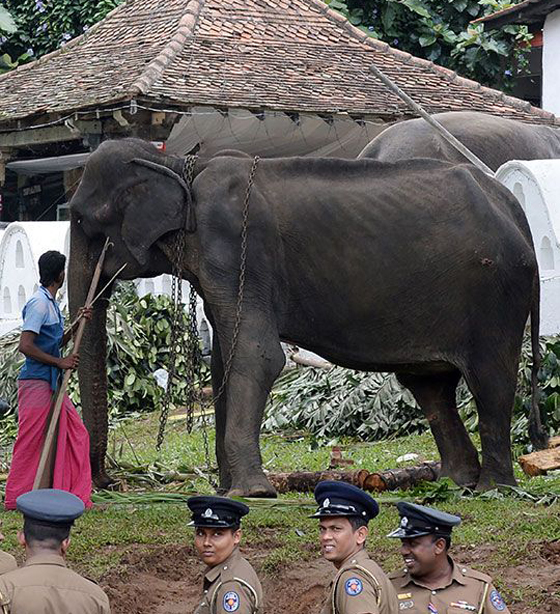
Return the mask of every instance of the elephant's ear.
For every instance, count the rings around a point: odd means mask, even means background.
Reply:
[[[122,237],[127,247],[138,262],[144,266],[147,262],[149,249],[166,233],[183,228],[188,232],[194,232],[196,228],[196,222],[192,197],[187,185],[181,177],[171,169],[152,161],[135,158],[132,162],[146,167],[152,171],[146,182],[141,182],[129,189],[127,206],[124,215],[122,227]],[[167,180],[163,175],[172,178],[174,183]]]

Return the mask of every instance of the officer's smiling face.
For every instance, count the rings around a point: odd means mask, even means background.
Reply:
[[[405,538],[401,539],[401,552],[405,565],[412,576],[421,577],[430,574],[438,564],[438,559],[446,552],[445,540],[441,538],[436,540],[434,535],[431,534],[412,538]]]
[[[324,558],[334,563],[337,567],[345,560],[355,553],[362,549],[368,534],[368,529],[364,525],[355,531],[347,517],[324,517],[320,519],[319,527],[321,551]]]
[[[235,548],[239,544],[241,537],[241,530],[234,531],[229,528],[196,527],[194,543],[200,557],[203,562],[207,565],[213,567],[222,563],[227,560]]]

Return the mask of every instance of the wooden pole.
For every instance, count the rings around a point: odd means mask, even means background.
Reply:
[[[471,162],[493,178],[496,174],[486,164],[464,145],[440,123],[432,117],[417,103],[374,65],[370,65],[370,71],[378,78],[394,93],[398,96],[413,110],[417,113],[435,130],[447,141]]]
[[[51,471],[51,467],[48,459],[52,457],[54,440],[63,401],[68,383],[72,373],[73,369],[65,370],[62,382],[57,392],[50,420],[43,444],[42,450],[33,486],[33,491],[52,481],[48,475]],[[95,295],[96,289],[101,275],[106,252],[109,246],[109,239],[107,239],[103,248],[96,266],[86,300],[85,307],[90,308]],[[79,323],[71,353],[78,353],[86,322],[85,318],[81,317]]]

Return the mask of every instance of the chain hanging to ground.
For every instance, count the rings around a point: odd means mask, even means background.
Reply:
[[[222,382],[216,394],[211,400],[204,403],[200,402],[200,411],[207,469],[210,470],[211,465],[205,414],[208,407],[215,404],[225,390],[235,354],[241,322],[246,273],[248,224],[250,198],[256,172],[260,158],[255,156],[250,170],[243,208],[239,281],[235,317],[229,354],[225,364]],[[176,375],[176,356],[180,348],[177,343],[179,341],[178,328],[183,333],[183,310],[182,303],[177,304],[177,298],[181,298],[182,261],[187,234],[182,230],[177,235],[173,248],[173,274],[172,295],[175,308],[171,336],[172,346],[170,350],[169,376],[160,419],[160,427],[158,435],[158,449],[160,449],[164,437],[165,425],[167,420],[171,395],[172,376]],[[197,296],[192,285],[189,300],[189,330],[187,346],[187,427],[190,433],[194,420],[194,408],[197,397],[195,386],[196,381],[200,382],[201,354],[196,315]],[[197,156],[190,156],[185,159],[184,174],[188,186],[192,183]],[[208,474],[207,478],[213,487],[217,486]],[[178,282],[179,291],[176,292]]]
[[[177,364],[177,355],[184,350],[182,343],[185,331],[184,318],[184,309],[182,299],[182,284],[183,268],[182,263],[186,248],[186,233],[183,229],[176,234],[172,249],[172,272],[171,295],[173,306],[173,313],[170,332],[170,336],[167,384],[162,402],[162,407],[157,438],[156,449],[160,450],[164,439],[173,389],[173,381],[176,376]],[[192,182],[197,156],[187,156],[184,161],[183,174],[189,186]],[[193,406],[187,405],[187,424],[192,423]],[[194,327],[198,344],[198,333],[196,329],[196,308],[194,318]],[[190,352],[193,344],[189,342],[187,345]],[[190,366],[191,362],[188,355],[186,364]],[[194,395],[189,393],[189,400]],[[190,317],[191,323],[193,318],[191,312]],[[191,385],[188,390],[195,389]],[[192,324],[189,328],[189,333],[192,329]]]

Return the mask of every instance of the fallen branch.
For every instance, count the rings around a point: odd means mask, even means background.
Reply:
[[[279,493],[284,493],[293,491],[300,492],[312,492],[319,481],[327,480],[346,481],[368,491],[379,492],[398,489],[407,490],[422,481],[436,481],[439,477],[441,466],[439,462],[426,462],[419,466],[408,467],[380,472],[371,473],[364,469],[356,471],[293,472],[289,473],[270,473],[266,476]]]

